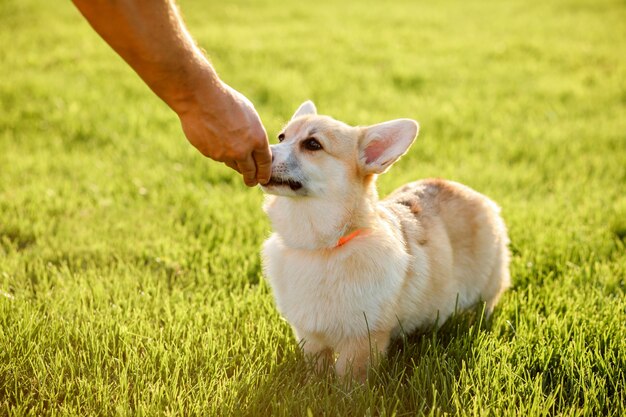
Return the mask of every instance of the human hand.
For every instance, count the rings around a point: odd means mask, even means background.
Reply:
[[[257,113],[252,104],[245,96],[224,83],[220,82],[209,87],[205,94],[195,94],[194,104],[189,106],[178,114],[181,122],[182,128],[189,142],[204,155],[216,161],[222,162],[243,175],[244,183],[251,187],[259,183],[264,184],[270,181],[272,159],[266,132]]]

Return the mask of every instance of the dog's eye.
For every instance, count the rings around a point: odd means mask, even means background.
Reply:
[[[321,150],[322,146],[318,140],[314,138],[307,138],[303,143],[304,148],[307,150],[314,151]]]
[[[278,136],[279,143],[280,142],[282,142],[285,138],[285,137],[284,133],[280,133]]]

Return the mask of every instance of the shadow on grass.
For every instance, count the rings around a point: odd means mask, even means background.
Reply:
[[[26,230],[22,227],[9,225],[0,225],[0,248],[4,248],[7,252],[10,248],[14,248],[18,251],[22,251],[34,245],[37,240],[35,234],[31,231]]]
[[[239,392],[240,406],[233,410],[235,415],[404,415],[427,414],[433,410],[454,414],[459,411],[459,381],[461,374],[474,366],[476,353],[481,336],[490,331],[490,321],[484,321],[482,307],[453,316],[441,327],[421,330],[394,340],[390,346],[387,354],[376,367],[370,370],[366,384],[354,383],[336,377],[333,372],[315,373],[312,364],[307,362],[299,351],[283,357],[255,386]]]
[[[408,335],[403,335],[391,343],[386,356],[378,367],[370,371],[369,388],[381,392],[399,392],[398,397],[404,399],[396,404],[392,411],[398,415],[413,415],[417,413],[428,414],[436,410],[437,414],[448,413],[454,415],[459,412],[459,402],[463,388],[459,384],[462,373],[471,371],[476,361],[476,353],[482,337],[491,330],[491,321],[484,318],[483,305],[478,305],[473,309],[456,314],[447,320],[442,326],[420,329]]]

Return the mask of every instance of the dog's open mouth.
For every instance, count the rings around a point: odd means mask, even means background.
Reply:
[[[294,180],[288,179],[284,179],[276,177],[271,177],[270,181],[265,185],[270,186],[288,186],[294,191],[296,191],[302,188],[302,183],[299,182]]]

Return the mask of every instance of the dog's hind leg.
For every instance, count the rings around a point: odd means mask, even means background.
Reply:
[[[486,303],[484,313],[487,320],[490,318],[494,308],[504,291],[511,286],[511,281],[508,263],[508,259],[509,255],[505,246],[498,255],[497,260],[490,278],[486,289],[483,294],[483,299]]]

